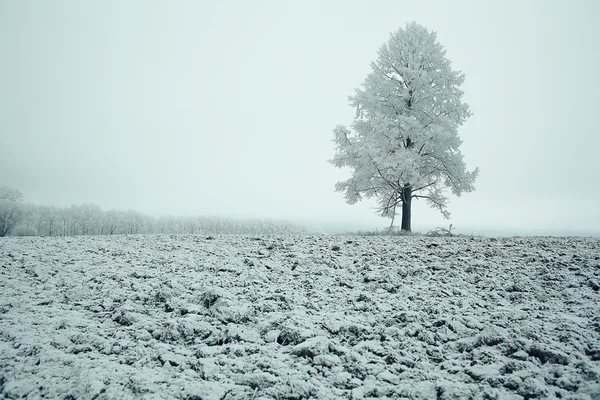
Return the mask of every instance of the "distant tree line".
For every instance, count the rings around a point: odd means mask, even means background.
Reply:
[[[229,234],[306,234],[317,233],[316,230],[297,224],[282,220],[260,219],[241,219],[214,217],[174,217],[170,216],[155,218],[133,210],[125,211],[112,210],[104,211],[96,204],[73,205],[67,208],[23,203],[23,195],[17,190],[0,187],[0,236],[58,236],[91,235],[142,234],[199,234],[206,235]]]

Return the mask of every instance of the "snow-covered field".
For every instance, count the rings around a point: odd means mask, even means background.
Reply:
[[[125,398],[222,399],[480,398],[484,399],[559,398],[600,398],[600,239],[583,238],[521,238],[333,237],[155,236],[118,236],[108,237],[36,238],[0,238],[0,398],[121,399]]]

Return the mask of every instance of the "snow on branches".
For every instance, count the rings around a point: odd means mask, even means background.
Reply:
[[[459,71],[453,71],[442,47],[436,40],[436,34],[413,22],[391,34],[389,41],[380,48],[377,60],[371,64],[372,70],[360,88],[349,98],[351,106],[356,109],[356,115],[350,129],[344,126],[337,126],[334,130],[334,141],[336,145],[336,154],[330,162],[337,167],[350,167],[353,171],[350,179],[337,183],[336,190],[344,193],[347,202],[352,204],[364,198],[378,197],[380,215],[394,219],[397,205],[402,205],[403,219],[402,229],[410,230],[410,203],[413,198],[424,198],[448,219],[446,189],[457,195],[474,190],[474,182],[479,170],[468,172],[459,148],[462,142],[458,137],[457,130],[470,115],[469,106],[461,101],[463,93],[460,87],[464,81],[464,74]]]

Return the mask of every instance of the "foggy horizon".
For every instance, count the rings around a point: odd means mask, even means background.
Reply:
[[[284,220],[322,228],[328,233],[374,230],[389,227],[390,220],[376,214],[374,199],[349,206],[333,186],[350,175],[327,162],[334,157],[333,130],[337,124],[350,125],[354,112],[346,99],[362,84],[379,49],[392,33],[412,20],[435,32],[455,70],[465,72],[464,98],[474,113],[458,131],[468,169],[481,168],[474,192],[449,199],[450,221],[421,201],[413,201],[413,230],[420,233],[454,224],[456,233],[492,235],[600,235],[600,212],[595,204],[600,188],[593,184],[600,167],[596,153],[600,145],[594,115],[600,83],[592,78],[600,67],[600,57],[595,50],[599,38],[594,17],[600,13],[600,4],[584,0],[575,2],[547,1],[488,3],[431,1],[415,4],[386,1],[369,4],[336,1],[284,4],[274,1],[221,3],[109,1],[101,3],[66,1],[39,3],[8,1],[0,3],[0,147],[0,185],[20,190],[28,203],[66,207],[92,202],[105,210],[134,210],[156,218],[162,215]]]

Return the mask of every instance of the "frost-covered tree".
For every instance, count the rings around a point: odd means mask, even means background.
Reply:
[[[119,230],[122,226],[122,222],[123,216],[118,210],[112,209],[104,214],[103,225],[102,230],[102,234],[112,235],[119,232]]]
[[[11,189],[2,185],[0,188],[0,237],[3,237],[9,234],[14,227],[18,224],[22,216],[21,203],[23,200],[23,194],[18,190]]]
[[[4,186],[0,186],[0,200],[5,200],[16,203],[19,203],[23,201],[23,194],[18,190],[12,189],[8,187]]]
[[[448,218],[446,189],[457,195],[474,190],[474,182],[479,170],[468,172],[459,149],[461,142],[456,131],[470,115],[469,106],[461,101],[463,92],[460,88],[464,80],[464,73],[453,70],[443,48],[437,41],[436,34],[413,22],[391,34],[389,40],[379,50],[377,60],[371,64],[372,69],[361,87],[349,98],[351,106],[357,110],[351,127],[337,126],[334,130],[336,154],[330,162],[339,167],[349,167],[353,170],[351,178],[336,184],[336,190],[344,193],[347,202],[353,204],[365,198],[378,198],[378,210],[382,216],[392,218],[393,227],[397,207],[401,204],[402,216],[401,230],[411,231],[411,200],[422,198]]]

